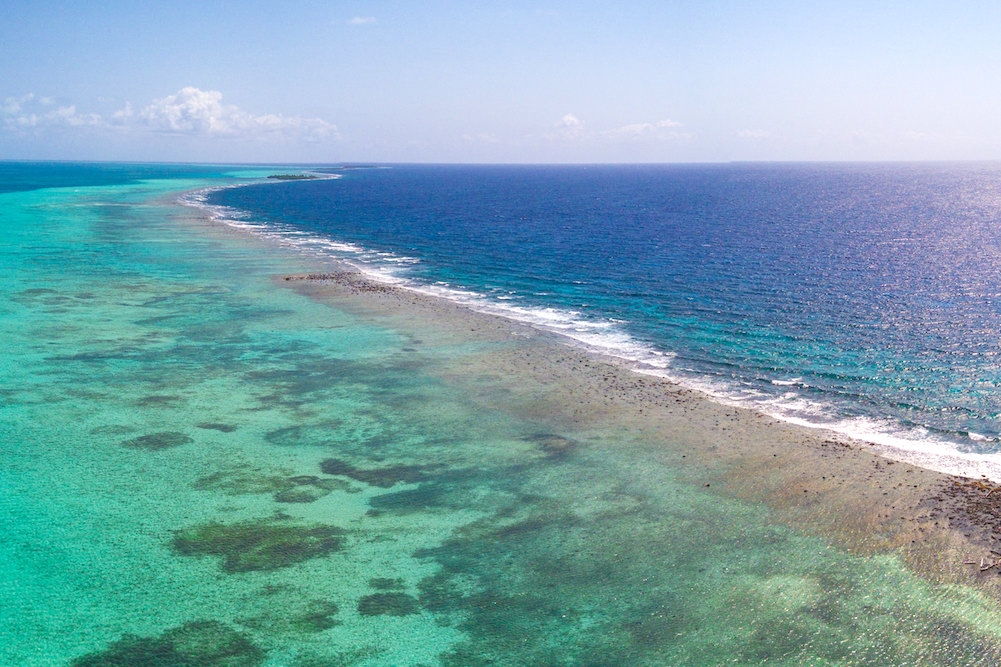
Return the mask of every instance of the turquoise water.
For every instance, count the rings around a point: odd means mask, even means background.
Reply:
[[[317,260],[196,219],[172,203],[180,190],[203,186],[206,180],[161,179],[0,193],[0,340],[0,491],[5,537],[0,543],[0,665],[681,665],[763,664],[808,665],[995,664],[1001,657],[1001,621],[994,601],[971,589],[928,582],[910,573],[893,553],[852,557],[824,539],[778,524],[767,508],[719,496],[651,451],[669,452],[678,444],[610,423],[574,427],[525,407],[537,384],[490,367],[491,354],[533,342],[484,342],[396,327],[297,294],[280,276],[324,269]]]

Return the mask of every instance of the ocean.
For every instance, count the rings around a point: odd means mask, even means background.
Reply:
[[[0,162],[0,665],[145,666],[790,665],[989,665],[1001,663],[1001,625],[990,546],[946,529],[952,481],[768,417],[733,409],[729,401],[812,424],[849,424],[948,451],[991,457],[998,440],[991,360],[999,340],[991,311],[997,167],[987,165],[873,165],[538,167],[405,166],[345,168]],[[714,393],[714,402],[654,377],[659,374]],[[330,178],[284,182],[266,177],[308,170]],[[345,261],[377,281],[360,283],[345,274]]]
[[[347,260],[371,274],[563,334],[593,350],[629,360],[637,370],[662,375],[717,397],[794,422],[824,427],[887,446],[924,465],[956,472],[956,455],[998,453],[1001,426],[1001,166],[995,164],[734,164],[666,166],[397,166],[386,168],[323,170],[339,179],[217,190],[206,200],[230,208],[240,220],[292,238],[296,244]]]

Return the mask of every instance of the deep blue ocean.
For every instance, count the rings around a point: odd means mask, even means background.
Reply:
[[[639,370],[657,373],[782,418],[825,426],[877,441],[948,445],[965,452],[999,452],[1001,431],[1001,164],[838,164],[634,166],[404,166],[323,170],[337,179],[272,183],[217,190],[206,196],[218,215],[262,233],[280,235],[310,251],[334,254],[373,274],[563,333],[595,349],[628,359]]]

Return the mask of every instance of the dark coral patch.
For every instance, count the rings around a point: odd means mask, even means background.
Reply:
[[[274,498],[276,502],[285,503],[312,503],[330,494],[330,490],[321,488],[313,485],[303,485],[274,494]]]
[[[208,430],[214,430],[225,433],[229,433],[235,431],[237,427],[229,424],[212,422],[204,422],[196,425],[198,428]]]
[[[162,405],[167,406],[175,404],[183,399],[179,398],[181,397],[169,395],[149,395],[141,398],[136,401],[136,405],[143,407],[153,407]]]
[[[159,432],[141,436],[122,442],[123,446],[135,449],[142,449],[150,451],[157,451],[186,444],[193,442],[192,437],[180,432]]]
[[[333,478],[325,478],[309,475],[302,475],[288,478],[284,481],[292,488],[287,488],[275,494],[274,498],[277,502],[288,503],[311,503],[330,494],[334,490],[340,490],[351,491],[351,486],[349,482]]]
[[[369,580],[369,586],[378,590],[398,590],[404,588],[404,583],[403,579],[397,578],[386,578],[378,577]]]
[[[327,474],[344,476],[374,486],[382,488],[389,488],[400,482],[407,483],[416,483],[428,479],[427,471],[437,468],[439,466],[415,465],[399,465],[368,469],[358,468],[342,460],[336,459],[325,459],[320,464],[321,471]]]
[[[171,630],[156,638],[146,638],[128,634],[112,644],[104,651],[87,655],[72,661],[73,667],[251,667],[261,664],[265,657],[264,652],[253,644],[242,634],[217,621],[195,621]]]
[[[448,490],[442,484],[428,483],[413,489],[388,493],[370,498],[369,503],[374,510],[385,510],[406,513],[418,512],[446,505]]]
[[[340,624],[334,617],[340,611],[335,603],[326,601],[314,601],[301,613],[296,615],[292,620],[294,628],[303,632],[313,633],[320,632]]]
[[[175,550],[182,555],[194,556],[209,555],[223,557],[222,568],[227,573],[275,570],[336,552],[343,548],[343,530],[329,526],[298,526],[270,521],[254,521],[227,525],[215,522],[175,532],[172,544]]]
[[[404,593],[393,592],[369,594],[358,601],[358,612],[364,616],[386,615],[391,616],[404,616],[418,613],[419,609],[418,601],[411,596]]]
[[[251,466],[243,466],[229,470],[213,473],[197,480],[193,484],[194,489],[216,491],[230,495],[241,495],[263,493],[278,493],[292,488],[296,485],[286,477],[268,472]]]
[[[259,629],[270,634],[290,632],[304,634],[313,634],[335,627],[340,623],[335,617],[339,610],[337,604],[324,600],[302,600],[302,593],[296,593],[293,597],[276,600],[271,614],[241,619],[241,623],[255,629]],[[290,591],[286,590],[278,592],[287,595]]]
[[[574,451],[580,444],[563,436],[552,434],[537,434],[524,438],[525,440],[537,446],[547,458],[554,459],[561,459],[566,457]]]

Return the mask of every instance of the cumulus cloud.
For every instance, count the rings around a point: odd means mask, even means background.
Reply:
[[[79,112],[74,104],[50,109],[54,102],[49,98],[41,98],[29,93],[23,96],[6,98],[0,106],[0,118],[6,128],[85,127],[115,129],[121,132],[151,131],[155,133],[240,139],[264,139],[277,136],[315,142],[339,138],[336,126],[321,119],[277,114],[256,115],[222,101],[222,94],[218,91],[204,91],[194,87],[185,87],[175,94],[157,99],[137,112],[130,103],[108,116]]]
[[[565,114],[555,125],[556,131],[561,136],[567,138],[579,138],[583,136],[585,131],[585,123],[572,114]]]
[[[360,25],[371,24],[376,23],[376,18],[369,16],[365,17],[361,16],[356,16],[351,19],[348,22],[349,25]]]
[[[102,118],[96,114],[84,114],[78,113],[75,105],[63,106],[51,109],[55,102],[51,97],[39,97],[32,93],[28,93],[19,97],[6,97],[0,107],[0,116],[6,129],[17,129],[34,128],[46,126],[67,126],[71,127],[90,126],[97,126],[102,124]]]
[[[746,129],[738,132],[737,134],[739,138],[754,141],[766,139],[771,137],[771,133],[762,129]]]
[[[615,140],[633,140],[654,139],[665,140],[687,138],[688,134],[680,131],[682,124],[676,121],[667,119],[654,122],[635,123],[605,131],[603,135],[606,139]]]
[[[194,87],[185,87],[175,94],[155,100],[135,115],[138,120],[153,131],[176,134],[202,135],[251,138],[272,134],[297,134],[308,140],[319,141],[337,136],[336,127],[318,118],[287,117],[279,114],[254,115],[233,105],[223,104],[220,91],[204,91]],[[131,108],[128,106],[113,116],[120,120],[132,118]]]

